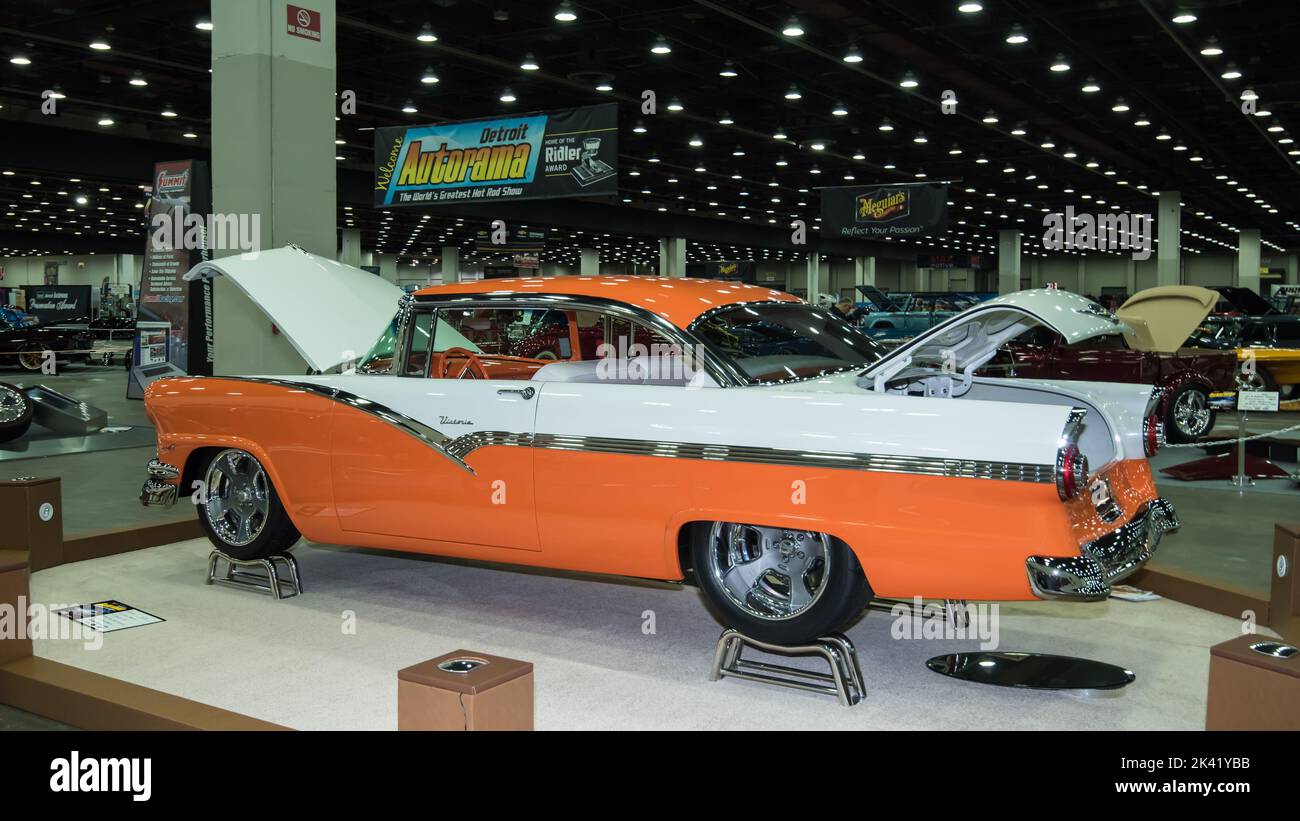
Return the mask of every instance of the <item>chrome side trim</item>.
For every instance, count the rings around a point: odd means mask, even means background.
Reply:
[[[1172,504],[1163,498],[1156,498],[1127,523],[1108,534],[1081,546],[1081,556],[1067,557],[1045,556],[1029,556],[1026,561],[1029,583],[1034,594],[1040,598],[1092,601],[1106,598],[1110,593],[1110,585],[1122,580],[1142,567],[1156,550],[1165,534],[1178,530],[1180,523]]]
[[[218,378],[269,384],[316,394],[367,414],[388,424],[425,444],[471,474],[476,473],[465,461],[449,452],[447,445],[454,440],[450,437],[424,423],[391,408],[360,396],[328,385],[275,378],[231,376]]]
[[[1049,484],[1054,482],[1054,466],[877,454],[784,449],[755,446],[720,445],[680,442],[635,440],[619,438],[553,434],[529,435],[495,431],[480,431],[458,437],[446,446],[447,453],[464,460],[477,448],[495,445],[528,446],[542,449],[776,465],[800,467],[818,467],[956,478],[976,478]]]

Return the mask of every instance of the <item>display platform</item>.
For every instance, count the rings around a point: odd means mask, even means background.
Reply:
[[[735,680],[707,681],[720,626],[706,614],[693,587],[496,567],[300,543],[296,550],[307,594],[278,601],[262,593],[204,585],[210,543],[203,538],[42,570],[31,577],[33,602],[71,604],[117,598],[166,621],[105,635],[102,648],[88,651],[77,641],[37,640],[38,656],[260,719],[300,729],[395,729],[398,670],[463,646],[535,664],[537,729],[1201,729],[1205,720],[1209,647],[1240,633],[1239,621],[1168,600],[1086,604],[1046,602],[1001,605],[999,650],[1067,654],[1106,661],[1135,671],[1136,682],[1117,692],[1086,694],[985,687],[948,679],[926,669],[926,660],[938,654],[979,650],[978,640],[902,640],[893,638],[891,614],[873,610],[847,632],[859,652],[866,685],[866,699],[847,711],[825,696]]]

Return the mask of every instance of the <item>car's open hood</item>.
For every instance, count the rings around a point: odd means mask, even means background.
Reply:
[[[291,247],[226,257],[200,263],[185,274],[186,281],[225,275],[270,317],[275,325],[312,369],[322,372],[364,355],[385,331],[396,312],[402,292],[397,286],[372,273]]]
[[[913,370],[947,371],[955,373],[972,373],[994,356],[1001,345],[1035,327],[1045,326],[1059,334],[1070,344],[1103,335],[1122,332],[1127,329],[1118,319],[1095,302],[1077,294],[1055,289],[1035,289],[999,296],[974,306],[939,324],[881,358],[861,374],[879,389],[893,378]]]
[[[1130,349],[1168,353],[1176,352],[1205,319],[1216,304],[1220,294],[1206,288],[1183,285],[1171,285],[1145,289],[1130,297],[1115,314],[1128,328],[1124,334]]]

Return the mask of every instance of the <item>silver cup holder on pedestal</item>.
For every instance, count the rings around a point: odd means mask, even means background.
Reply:
[[[1249,649],[1255,652],[1272,657],[1284,659],[1289,659],[1294,657],[1300,653],[1300,649],[1294,646],[1273,641],[1262,641],[1249,645]]]

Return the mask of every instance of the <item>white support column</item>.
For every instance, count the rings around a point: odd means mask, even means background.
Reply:
[[[1007,294],[1020,290],[1021,268],[1021,237],[1018,229],[1000,229],[999,233],[998,270],[998,294]]]
[[[241,0],[211,3],[211,153],[214,212],[259,219],[260,247],[270,249],[292,243],[312,253],[335,259],[337,252],[335,130],[336,97],[335,0],[315,0],[305,30],[291,33],[286,25],[286,4],[277,0]],[[303,373],[307,366],[283,334],[276,334],[271,320],[234,284],[219,276],[214,282],[214,364],[216,374]],[[214,256],[222,257],[239,251],[217,249]]]
[[[440,264],[441,280],[443,284],[454,284],[459,282],[460,267],[459,260],[459,246],[442,246],[440,254]]]
[[[822,285],[820,254],[817,252],[809,251],[806,258],[806,277],[805,281],[807,292],[806,300],[815,305],[820,294],[825,290]]]
[[[1180,220],[1181,216],[1180,191],[1161,191],[1158,198],[1157,215],[1157,286],[1181,284]]]
[[[686,277],[686,240],[682,238],[660,238],[660,249],[659,276]]]
[[[359,229],[346,229],[341,230],[341,245],[338,259],[344,264],[356,267],[361,266],[361,252],[360,241],[361,233]]]
[[[1086,286],[1086,257],[1081,255],[1078,259],[1077,264],[1077,283],[1074,292],[1083,295],[1087,293]]]
[[[855,286],[876,286],[876,258],[872,256],[854,257],[854,282]]]
[[[599,274],[600,264],[600,257],[598,249],[586,248],[580,249],[580,259],[579,274],[585,276],[594,276]]]
[[[1136,262],[1130,254],[1125,257],[1126,263],[1126,292],[1130,297],[1137,291],[1136,281]]]
[[[1237,260],[1237,286],[1259,293],[1260,289],[1260,229],[1241,229],[1238,236],[1239,246]]]
[[[918,280],[918,276],[915,258],[900,260],[899,286],[898,290],[904,292],[915,291],[920,290]]]
[[[1287,255],[1286,260],[1284,278],[1284,284],[1300,284],[1300,254],[1293,253]]]

